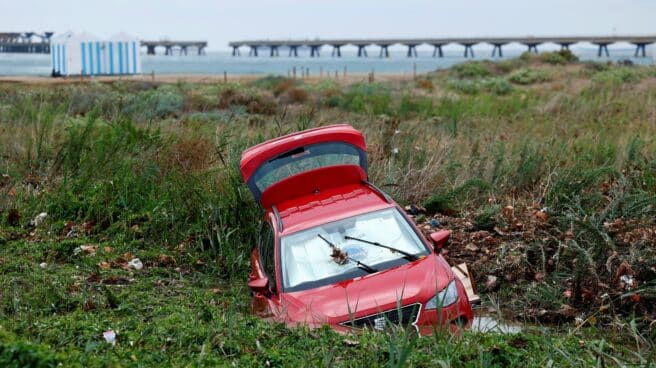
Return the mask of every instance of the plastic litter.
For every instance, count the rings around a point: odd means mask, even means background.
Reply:
[[[74,249],[73,252],[74,255],[77,255],[81,253],[92,256],[95,255],[98,246],[86,244],[88,245],[82,245]]]
[[[634,284],[633,276],[625,274],[620,277],[620,280],[625,290],[627,290],[627,291],[632,289]]]
[[[430,221],[430,223],[431,227],[436,228],[440,226],[441,226],[441,224],[437,219],[433,218]]]
[[[143,264],[140,259],[136,258],[132,258],[128,263],[128,267],[132,268],[136,270],[140,270],[143,268]]]
[[[39,267],[43,269],[45,269],[47,267],[47,263],[45,262],[43,262],[39,264]]]
[[[116,333],[112,330],[108,330],[104,332],[103,331],[103,336],[106,342],[112,344],[112,346],[115,346],[116,342]]]
[[[33,219],[29,222],[29,226],[37,227],[41,225],[46,218],[47,217],[47,213],[45,212],[43,212],[39,214]]]

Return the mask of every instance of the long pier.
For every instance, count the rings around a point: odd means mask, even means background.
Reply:
[[[561,49],[568,50],[571,45],[586,42],[596,45],[598,49],[598,57],[604,55],[609,56],[608,46],[615,43],[624,42],[636,45],[635,56],[646,57],[646,46],[656,42],[656,35],[650,36],[575,36],[553,37],[488,37],[466,38],[434,38],[398,39],[325,39],[303,40],[250,40],[230,42],[228,46],[232,47],[232,56],[240,56],[240,47],[249,47],[249,56],[258,56],[260,48],[268,49],[270,57],[280,56],[279,49],[284,47],[288,48],[290,57],[298,57],[298,48],[309,48],[311,57],[319,57],[321,48],[325,46],[332,47],[331,57],[341,57],[341,48],[347,46],[354,46],[358,48],[357,57],[367,57],[367,46],[379,46],[379,57],[389,57],[389,47],[393,45],[402,45],[407,47],[407,57],[418,57],[416,46],[423,45],[433,46],[433,57],[444,57],[442,47],[449,44],[456,44],[464,47],[464,58],[474,57],[474,46],[478,44],[488,44],[493,46],[492,57],[503,57],[502,47],[511,43],[518,43],[526,46],[529,52],[538,53],[538,46],[548,43],[560,45]]]
[[[147,55],[156,55],[156,48],[163,47],[165,55],[173,55],[175,50],[179,50],[179,55],[187,55],[190,48],[196,49],[198,55],[205,55],[205,49],[209,43],[206,41],[172,41],[168,40],[154,41],[145,41],[141,40],[141,46],[147,48]]]
[[[42,35],[34,32],[5,32],[0,34],[0,53],[50,53],[50,39],[54,32],[44,32]]]

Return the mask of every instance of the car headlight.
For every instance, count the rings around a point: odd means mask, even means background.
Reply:
[[[441,291],[427,302],[425,306],[426,310],[447,307],[455,303],[458,299],[458,293],[455,279],[448,284],[446,288]]]

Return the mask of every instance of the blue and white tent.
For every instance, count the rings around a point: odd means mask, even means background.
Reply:
[[[64,76],[81,75],[85,76],[104,75],[128,75],[141,73],[140,43],[137,39],[125,34],[118,34],[107,40],[101,40],[87,33],[75,34],[68,32],[51,38],[51,60],[53,73]]]

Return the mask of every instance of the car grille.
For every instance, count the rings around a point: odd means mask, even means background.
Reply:
[[[404,306],[400,310],[400,314],[398,308],[391,309],[383,312],[347,321],[341,323],[342,326],[360,328],[364,328],[366,327],[378,330],[382,330],[391,325],[407,326],[413,324],[417,321],[422,304],[416,303]]]

